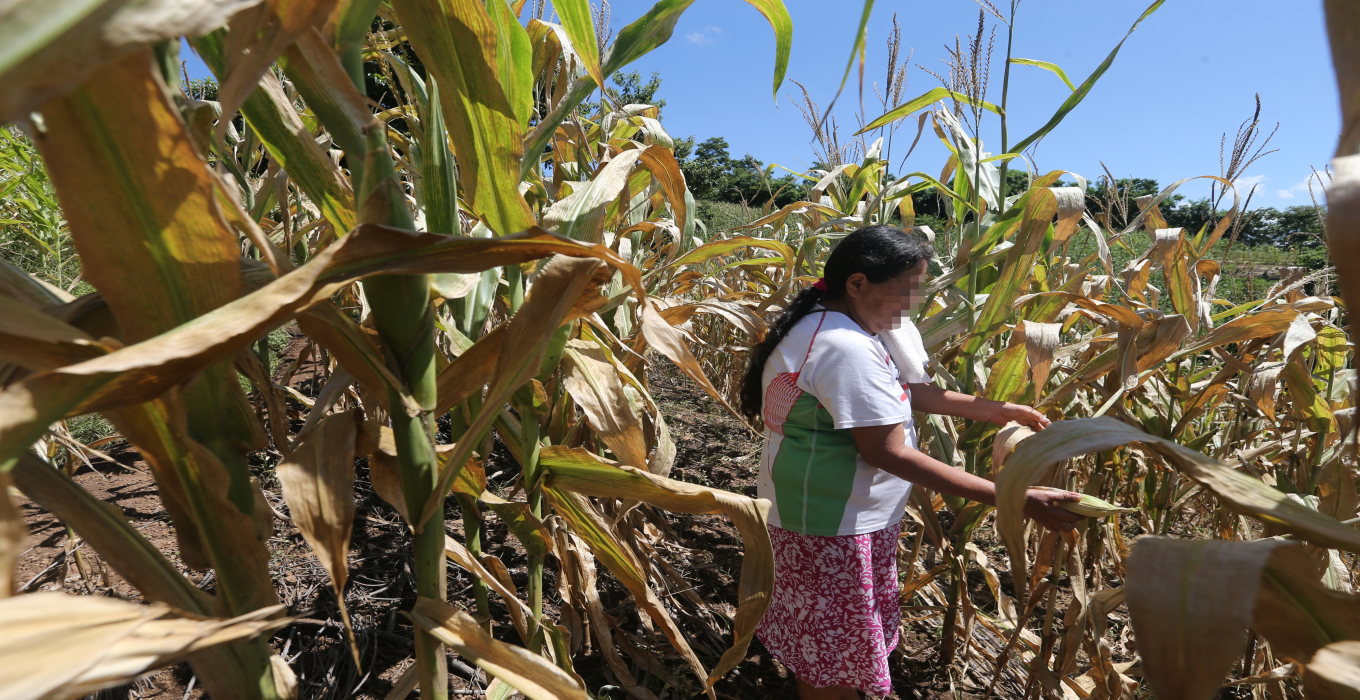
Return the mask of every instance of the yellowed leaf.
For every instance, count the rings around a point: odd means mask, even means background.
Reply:
[[[142,674],[177,662],[188,654],[231,641],[251,637],[288,625],[291,619],[266,619],[282,611],[282,606],[267,607],[234,619],[193,619],[171,616],[171,609],[163,604],[141,605],[105,597],[38,593],[0,600],[0,627],[6,631],[0,638],[0,685],[7,699],[24,700],[76,698],[132,680]]]
[[[607,464],[585,450],[546,446],[540,453],[540,462],[548,471],[548,487],[586,495],[638,500],[666,510],[689,513],[724,513],[739,531],[745,548],[738,594],[738,610],[733,622],[734,634],[733,643],[707,678],[706,688],[710,690],[715,683],[742,660],[760,620],[768,606],[773,587],[773,553],[768,537],[767,520],[770,503],[762,499],[754,499],[720,490],[672,480],[630,467]],[[650,591],[635,590],[630,586],[635,596],[650,595]]]
[[[1027,553],[1023,542],[1025,489],[1047,479],[1058,462],[1095,451],[1108,449],[1130,442],[1139,442],[1146,449],[1156,452],[1181,473],[1199,482],[1230,508],[1305,538],[1311,542],[1349,551],[1360,551],[1360,533],[1317,511],[1294,502],[1281,492],[1244,473],[1177,443],[1145,433],[1123,422],[1104,417],[1056,422],[1019,445],[997,477],[997,527],[1009,551],[1018,600],[1026,600]]]
[[[354,463],[358,434],[365,426],[361,410],[354,409],[326,417],[314,432],[291,456],[280,463],[276,470],[292,520],[329,574],[350,643],[350,649],[357,667],[362,665],[344,599],[344,589],[348,573],[347,558],[355,513],[354,492]]]
[[[1144,537],[1138,541],[1128,562],[1128,577],[1125,593],[1147,678],[1158,698],[1173,700],[1206,700],[1215,696],[1233,661],[1241,655],[1240,645],[1226,641],[1239,639],[1252,618],[1261,571],[1274,549],[1284,543],[1269,540],[1246,543],[1223,541],[1180,541],[1159,537]]]
[[[10,473],[0,471],[0,599],[9,598],[14,594],[18,560],[25,549],[25,544],[28,538],[28,529],[21,514],[12,502],[10,494],[12,479]]]
[[[595,343],[578,340],[569,340],[563,357],[565,388],[584,412],[592,430],[602,438],[622,464],[643,468],[647,467],[647,453],[641,420],[630,406],[624,394],[624,388],[615,369]]]
[[[470,615],[442,601],[420,597],[412,613],[412,617],[418,625],[464,658],[476,664],[533,700],[588,700],[585,689],[564,672],[540,656],[531,653],[525,649],[498,641],[485,632]]]

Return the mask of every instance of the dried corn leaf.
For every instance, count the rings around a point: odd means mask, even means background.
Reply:
[[[1005,461],[1020,442],[1035,434],[1034,430],[1015,422],[1009,422],[1001,429],[994,438],[992,452],[992,471],[994,476],[1003,466]]]
[[[1304,663],[1324,647],[1339,641],[1360,639],[1360,597],[1328,589],[1320,578],[1326,567],[1304,547],[1288,546],[1275,549],[1262,572],[1251,627],[1268,640],[1277,658],[1288,658]],[[1320,676],[1305,673],[1304,684],[1307,697],[1356,697],[1355,693],[1343,687],[1339,688]],[[1250,571],[1238,571],[1239,575],[1249,575]]]
[[[43,105],[43,116],[48,128],[35,139],[60,197],[73,240],[85,262],[81,273],[97,287],[117,318],[127,344],[144,341],[239,297],[240,251],[237,239],[213,204],[215,179],[193,144],[153,65],[151,52],[146,49],[110,64],[70,96]]]
[[[0,362],[14,364],[31,370],[42,371],[90,359],[106,352],[103,348],[95,346],[93,338],[76,328],[0,292]]]
[[[501,578],[489,571],[463,544],[446,535],[445,546],[445,556],[486,583],[502,597],[517,627],[523,636],[527,629],[524,615],[532,613],[526,605],[520,601],[512,587],[505,585]]]
[[[548,487],[588,495],[638,500],[666,510],[689,513],[724,513],[739,531],[745,548],[738,597],[738,610],[733,622],[734,630],[733,644],[707,678],[706,688],[711,689],[714,683],[740,662],[768,605],[773,585],[773,555],[766,526],[769,502],[710,488],[659,477],[638,469],[607,464],[585,450],[554,447],[545,447],[540,454],[540,463],[548,470]]]
[[[627,186],[630,173],[642,154],[642,150],[629,150],[614,156],[584,187],[557,201],[543,216],[543,227],[567,237],[591,243],[599,243],[602,238],[607,207],[616,201]]]
[[[687,188],[684,174],[671,148],[656,143],[644,149],[638,163],[651,172],[655,180],[665,194],[676,225],[682,231],[686,229],[692,215],[689,211],[688,201],[693,202]]]
[[[672,645],[687,662],[701,680],[709,677],[683,634],[649,585],[645,568],[630,549],[620,541],[603,517],[588,500],[573,492],[548,485],[543,488],[543,494],[558,515],[562,517],[633,596],[639,607],[659,626]],[[630,497],[616,492],[615,496]]]
[[[1263,311],[1236,318],[1185,346],[1168,357],[1168,361],[1172,361],[1201,352],[1207,349],[1254,339],[1273,336],[1288,329],[1299,313],[1295,308],[1281,308]]]
[[[1320,648],[1306,665],[1308,671],[1334,683],[1341,685],[1356,691],[1360,691],[1360,641],[1339,641]]]
[[[402,396],[402,405],[396,409],[409,413],[418,410],[416,402],[409,394],[403,382],[395,376],[387,366],[380,349],[375,346],[378,334],[364,329],[330,302],[322,302],[306,310],[297,317],[298,326],[309,339],[327,350],[346,371],[354,376],[365,389],[378,400],[383,409],[390,411],[389,396]]]
[[[270,581],[268,554],[264,545],[272,530],[272,513],[262,499],[258,486],[249,480],[242,485],[244,493],[239,495],[230,473],[216,454],[185,433],[186,412],[177,396],[172,395],[108,414],[112,421],[152,465],[161,496],[175,524],[183,558],[191,568],[217,567],[217,576],[236,578],[241,585],[230,588],[232,595],[222,597],[231,611],[243,614],[254,609],[275,605],[278,601]]]
[[[1161,537],[1144,537],[1136,543],[1127,565],[1128,579],[1124,590],[1148,681],[1157,697],[1172,700],[1206,700],[1215,697],[1234,660],[1241,654],[1241,645],[1237,643],[1251,620],[1262,570],[1273,551],[1284,543],[1270,540],[1245,543],[1226,541],[1179,541]]]
[[[551,261],[538,273],[528,298],[506,324],[500,345],[505,351],[498,353],[494,373],[491,377],[482,408],[450,455],[448,464],[441,466],[439,483],[413,525],[418,532],[426,520],[442,506],[445,494],[460,474],[475,445],[487,431],[513,393],[539,371],[555,329],[562,325],[567,315],[582,296],[589,296],[602,281],[594,278],[601,267],[596,260],[559,257]]]
[[[640,468],[647,467],[647,452],[641,419],[633,410],[624,394],[624,386],[613,366],[596,343],[579,340],[569,340],[564,355],[564,386],[585,414],[593,431],[601,437],[621,463]]]
[[[41,593],[0,600],[0,627],[6,631],[0,641],[0,657],[7,662],[0,666],[0,686],[8,700],[77,698],[101,689],[125,683],[147,672],[169,665],[191,653],[236,640],[252,637],[288,625],[290,619],[266,619],[282,611],[282,606],[268,607],[234,619],[190,619],[170,616],[170,608],[162,604],[139,605],[110,598]]]
[[[1299,314],[1291,322],[1289,327],[1285,332],[1282,347],[1282,356],[1285,361],[1289,361],[1296,351],[1317,339],[1319,335],[1313,328],[1306,314]]]
[[[1000,624],[1010,629],[1014,629],[1017,623],[1017,615],[1014,603],[1001,587],[999,577],[985,554],[975,543],[969,542],[965,544],[965,549],[971,559],[982,570],[989,590],[992,594],[997,603],[997,607],[1000,614]],[[925,582],[935,577],[929,576]],[[924,584],[916,583],[917,587]]]
[[[359,408],[326,417],[314,432],[291,456],[280,463],[276,471],[291,518],[330,576],[356,666],[361,665],[358,647],[345,603],[344,590],[348,573],[347,558],[355,513],[354,492],[354,462],[358,435],[366,426]]]
[[[712,383],[697,360],[688,348],[683,334],[664,320],[652,299],[648,298],[643,304],[641,311],[641,332],[645,341],[672,361],[680,369],[703,388],[715,400],[741,422],[745,423],[744,418],[727,401]],[[644,346],[640,344],[633,351],[642,355]]]
[[[521,235],[492,239],[464,238],[411,232],[366,224],[313,256],[305,265],[253,293],[225,305],[171,331],[91,360],[53,370],[15,383],[0,396],[0,466],[33,442],[49,424],[66,415],[143,402],[190,378],[204,368],[228,356],[309,305],[321,301],[352,280],[382,272],[402,273],[465,272],[535,259],[553,253],[601,259],[632,269],[612,252],[598,246],[583,246],[536,229]]]
[[[1022,319],[1019,325],[1023,328],[1028,361],[1031,369],[1036,398],[1042,395],[1042,389],[1047,383],[1055,351],[1060,341],[1061,324],[1051,323],[1038,323]]]
[[[22,269],[5,260],[0,259],[0,297],[11,298],[35,310],[42,310],[73,302],[75,297],[50,283],[30,275]]]
[[[1246,474],[1174,442],[1144,433],[1122,422],[1107,418],[1093,418],[1057,422],[1019,445],[997,477],[998,529],[1009,550],[1018,599],[1025,600],[1025,574],[1028,568],[1025,547],[1023,543],[1024,519],[1023,509],[1026,488],[1045,480],[1059,461],[1096,451],[1109,449],[1130,442],[1140,442],[1144,448],[1158,453],[1180,472],[1202,484],[1232,509],[1298,535],[1314,543],[1349,551],[1360,551],[1360,533],[1316,511],[1294,502],[1281,492]]]
[[[379,439],[375,449],[369,457],[370,475],[375,491],[409,523],[410,519],[401,482],[395,437],[391,428],[384,426],[379,429]],[[477,459],[468,459],[451,484],[451,491],[490,502],[498,502],[502,500],[485,490],[485,470]],[[436,445],[436,458],[441,469],[446,467],[449,459],[457,449],[457,445]]]
[[[150,600],[165,603],[192,614],[207,615],[212,611],[212,599],[181,574],[177,568],[138,531],[129,524],[121,510],[99,500],[63,473],[31,453],[25,454],[10,473],[22,493],[70,527],[99,552],[112,568]]]
[[[27,0],[9,3],[0,13],[0,93],[0,122],[9,122],[35,112],[43,102],[83,82],[102,65],[136,49],[183,35],[197,36],[221,26],[235,12],[252,4],[252,0],[161,0],[133,3],[111,1],[97,2]]]
[[[412,613],[415,623],[463,657],[483,668],[490,674],[513,687],[532,700],[562,700],[566,699],[589,700],[585,690],[578,682],[543,658],[521,647],[512,646],[495,639],[482,629],[470,615],[442,601],[420,597]]]
[[[221,141],[230,123],[230,119],[257,85],[276,58],[302,35],[326,20],[339,0],[266,0],[241,10],[232,17],[224,51],[225,70],[221,76],[218,92],[218,99],[223,117],[216,127],[215,140]]]
[[[21,514],[11,501],[10,490],[12,481],[11,474],[0,471],[0,599],[11,597],[15,591],[15,576],[18,562],[28,537],[28,530]]]

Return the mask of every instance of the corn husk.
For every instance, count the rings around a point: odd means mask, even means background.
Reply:
[[[1083,516],[1090,517],[1102,518],[1125,513],[1135,512],[1137,509],[1120,507],[1088,494],[1080,494],[1082,499],[1078,502],[1064,502],[1057,504],[1066,510]],[[1047,491],[1058,492],[1064,492],[1067,490],[1048,487],[1037,487],[1030,488]]]

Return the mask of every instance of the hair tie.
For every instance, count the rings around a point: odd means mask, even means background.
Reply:
[[[828,286],[824,278],[819,278],[811,287],[820,291],[824,292],[828,291]]]

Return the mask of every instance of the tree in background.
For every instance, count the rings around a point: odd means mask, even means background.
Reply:
[[[739,159],[732,159],[728,142],[723,137],[712,137],[698,143],[695,136],[676,138],[674,152],[695,199],[758,206],[762,206],[773,198],[777,207],[807,198],[812,183],[791,174],[773,178],[773,169],[749,154]],[[663,81],[658,70],[645,83],[639,71],[621,72],[611,75],[612,86],[605,87],[613,101],[619,105],[648,104],[658,108],[658,120],[663,116],[666,100],[657,96]]]
[[[657,99],[656,95],[662,83],[659,71],[653,71],[651,78],[643,84],[639,71],[634,71],[627,73],[621,71],[613,74],[610,78],[616,87],[605,87],[611,96],[619,105],[638,104],[654,105],[658,110],[658,119],[667,102],[663,99]]]
[[[1287,207],[1281,210],[1273,207],[1262,207],[1251,209],[1236,232],[1235,240],[1237,244],[1252,246],[1267,245],[1279,247],[1322,248],[1325,244],[1325,208],[1308,204]],[[1110,224],[1123,228],[1137,213],[1136,198],[1156,194],[1162,189],[1157,180],[1143,178],[1123,178],[1115,181],[1113,187],[1105,178],[1088,189],[1088,209],[1098,212],[1110,210]],[[1226,212],[1225,202],[1214,203],[1209,198],[1189,199],[1176,193],[1163,201],[1160,207],[1169,226],[1184,228],[1193,235],[1206,226],[1213,226]]]
[[[676,140],[675,153],[687,182],[696,199],[762,206],[773,198],[775,206],[783,206],[806,198],[814,182],[789,174],[778,177],[773,176],[773,166],[767,166],[761,161],[748,154],[739,160],[730,156],[729,145],[723,137],[711,137],[696,145],[694,136]]]

